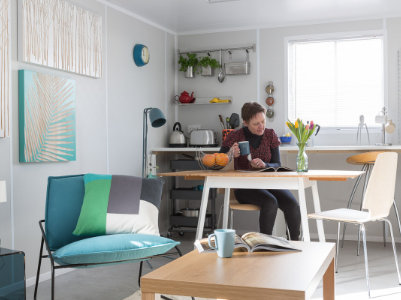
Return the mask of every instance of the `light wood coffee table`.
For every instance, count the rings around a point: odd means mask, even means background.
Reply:
[[[204,253],[200,254],[195,250],[142,277],[141,282],[142,300],[155,300],[155,293],[162,294],[192,296],[196,297],[238,300],[249,299],[309,299],[323,277],[323,296],[325,300],[331,300],[335,298],[334,285],[334,267],[335,243],[296,242],[303,250],[299,252],[274,253],[270,252],[249,253],[235,252],[231,258],[219,258],[216,253]]]

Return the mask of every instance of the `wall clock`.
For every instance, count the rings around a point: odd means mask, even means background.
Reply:
[[[133,56],[135,64],[139,67],[141,67],[147,64],[149,61],[150,55],[149,57],[149,52],[148,48],[144,45],[140,44],[136,44],[134,47],[133,52]]]

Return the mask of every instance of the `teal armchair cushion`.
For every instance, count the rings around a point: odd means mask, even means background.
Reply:
[[[61,265],[76,264],[101,263],[117,262],[133,260],[139,260],[147,257],[165,253],[181,243],[163,237],[146,234],[116,234],[93,237],[74,242],[63,247],[52,253],[53,257],[56,262]]]
[[[73,242],[83,238],[72,234],[77,223],[80,213],[85,191],[84,184],[83,175],[71,175],[67,176],[48,177],[47,195],[45,214],[45,232],[50,250],[54,250]]]

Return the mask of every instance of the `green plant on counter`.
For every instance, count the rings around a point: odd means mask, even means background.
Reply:
[[[188,57],[185,57],[181,55],[180,56],[178,63],[180,64],[180,68],[179,71],[187,72],[188,67],[192,66],[194,71],[195,71],[199,63],[199,61],[196,53],[187,53],[186,56]]]
[[[199,65],[202,67],[206,67],[210,66],[212,69],[219,68],[220,66],[219,62],[216,59],[212,58],[208,57],[210,56],[206,56],[201,59],[200,58]]]

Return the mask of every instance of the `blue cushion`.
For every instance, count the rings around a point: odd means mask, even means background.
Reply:
[[[180,243],[167,238],[153,235],[143,234],[117,234],[113,235],[108,235],[89,238],[74,242],[59,249],[52,254],[56,262],[61,265],[74,264],[97,263],[117,262],[131,260],[136,260],[151,256],[165,253]]]
[[[84,186],[83,175],[73,175],[69,176],[48,177],[48,181],[45,217],[46,221],[45,226],[46,235],[50,250],[55,250],[72,242],[82,239],[84,237],[77,237],[72,234],[77,223],[80,213],[84,195]]]

